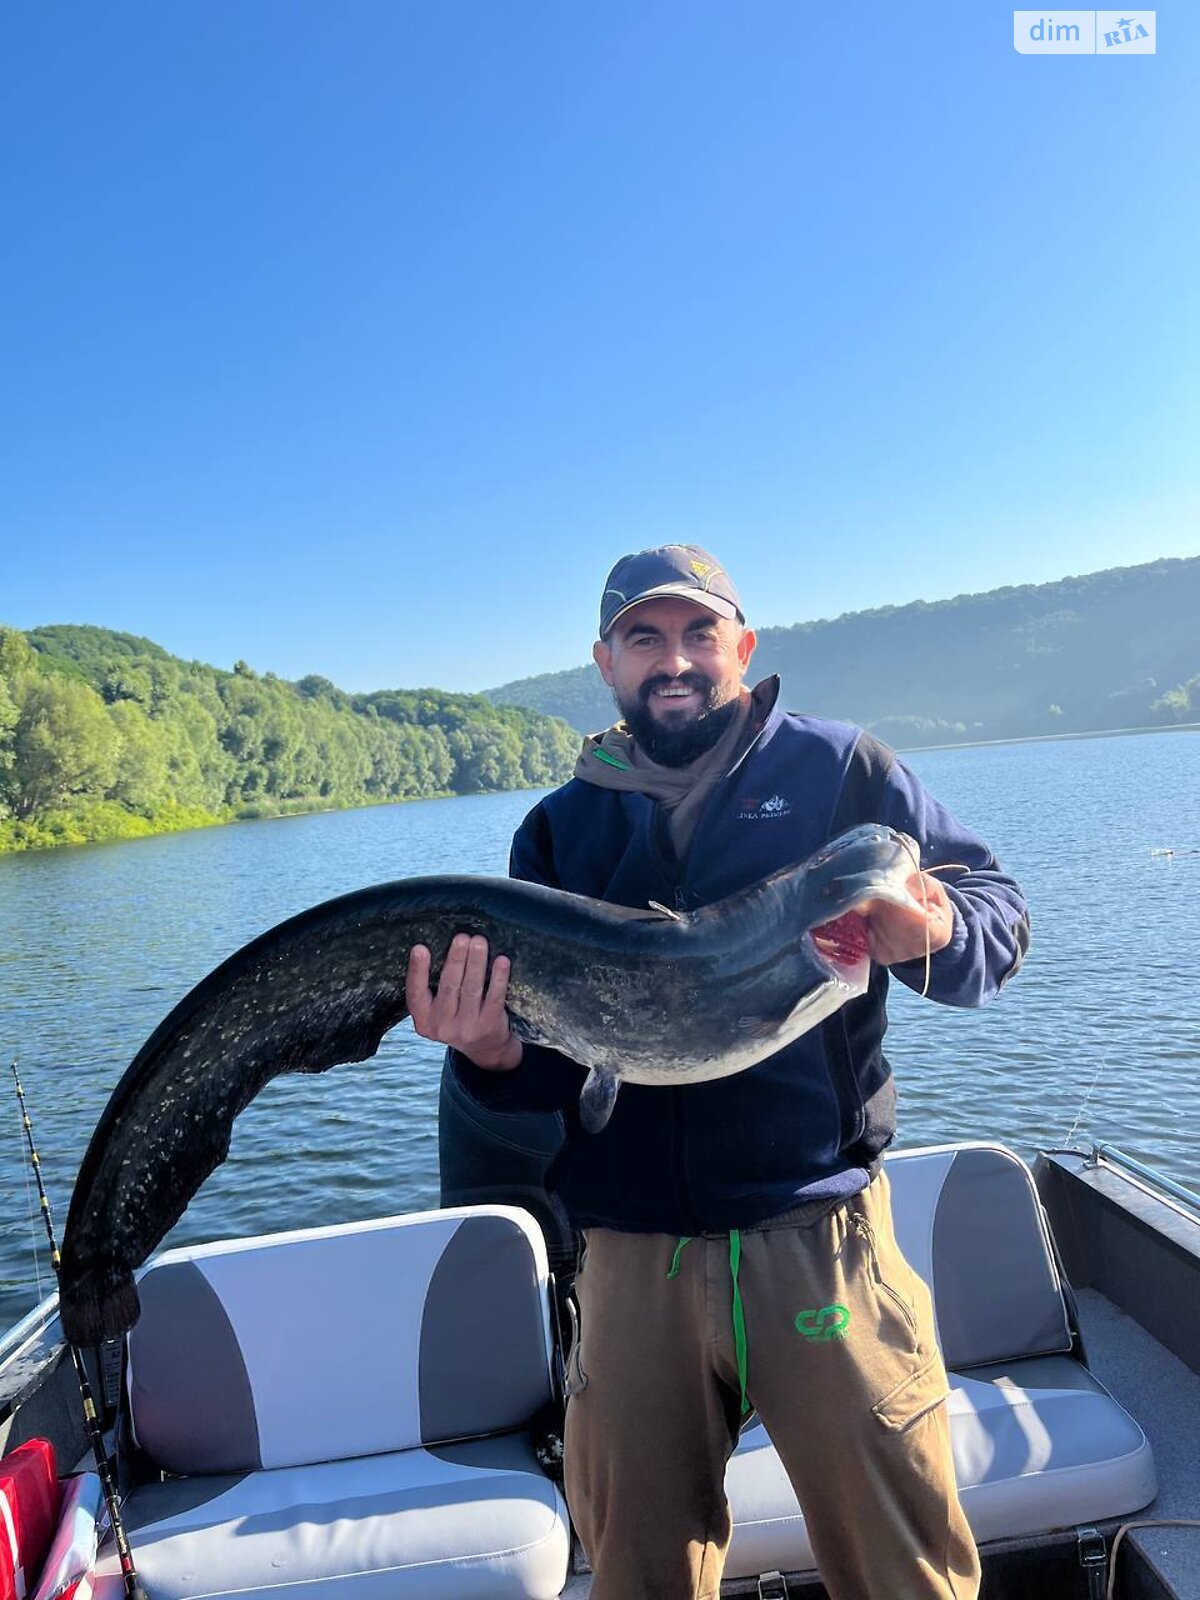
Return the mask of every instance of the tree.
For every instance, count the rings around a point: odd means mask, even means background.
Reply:
[[[152,681],[149,673],[136,667],[123,664],[112,666],[105,671],[99,688],[103,700],[111,706],[121,702],[135,702],[144,707],[151,705],[152,693]]]
[[[149,816],[170,796],[170,739],[161,724],[152,722],[140,705],[132,700],[121,700],[109,708],[109,716],[119,735],[116,769],[109,795],[133,811]]]
[[[0,626],[0,678],[6,679],[11,687],[18,678],[37,671],[37,655],[21,631],[10,627]]]
[[[8,795],[7,776],[14,762],[13,738],[19,719],[19,710],[4,678],[0,676],[0,809],[7,809]]]
[[[520,744],[512,730],[500,725],[484,725],[478,728],[473,726],[452,732],[449,736],[450,747],[456,758],[454,787],[457,793],[491,792],[523,787]]]
[[[86,684],[57,675],[19,679],[17,698],[19,717],[13,736],[10,781],[12,794],[11,807],[18,819],[25,819],[58,806],[75,797],[101,797],[115,779],[120,738],[98,694]]]

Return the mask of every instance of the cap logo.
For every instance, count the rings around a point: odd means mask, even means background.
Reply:
[[[723,571],[711,563],[696,559],[692,559],[689,563],[690,570],[701,582],[701,586],[705,592],[710,591],[715,580],[723,576]]]

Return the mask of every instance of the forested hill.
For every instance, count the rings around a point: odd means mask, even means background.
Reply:
[[[88,626],[50,626],[24,632],[0,626],[0,850],[144,834],[220,821],[453,793],[466,794],[554,784],[571,774],[579,740],[562,721],[522,707],[495,707],[487,698],[426,689],[349,694],[313,675],[293,684],[238,663],[231,672],[177,658],[147,639]]]
[[[1037,586],[1011,587],[934,603],[919,602],[760,631],[751,676],[780,673],[785,707],[854,721],[899,746],[1164,725],[1200,719],[1200,561],[1200,556],[1109,570]],[[497,705],[525,705],[559,716],[582,732],[594,732],[615,720],[612,700],[593,665],[513,682],[487,692]]]

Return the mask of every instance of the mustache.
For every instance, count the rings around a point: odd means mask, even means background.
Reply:
[[[684,686],[695,691],[707,700],[711,699],[714,686],[712,680],[699,672],[689,671],[675,677],[664,674],[660,674],[644,681],[638,689],[638,697],[643,706],[648,705],[649,698],[658,690],[672,686]]]

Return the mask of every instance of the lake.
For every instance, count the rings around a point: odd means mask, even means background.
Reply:
[[[1200,734],[1183,732],[916,752],[905,758],[940,799],[983,834],[1029,895],[1035,937],[1023,971],[993,1006],[977,1013],[937,1008],[894,985],[888,1051],[898,1076],[902,1145],[983,1136],[1003,1139],[1028,1157],[1036,1147],[1109,1140],[1191,1186],[1200,1186],[1200,1160],[1191,1121],[1200,1107],[1195,957],[1200,948],[1200,854],[1160,855],[1155,850],[1200,851]],[[195,982],[250,937],[325,898],[386,879],[423,873],[504,871],[510,835],[537,795],[529,792],[417,803],[236,825],[146,840],[0,857],[0,1053],[18,1057],[46,1183],[60,1234],[78,1161],[111,1089],[149,1032]],[[441,1050],[413,1036],[407,1022],[385,1040],[377,1058],[316,1077],[274,1081],[237,1121],[230,1158],[206,1184],[171,1237],[173,1243],[359,1218],[437,1204],[436,1106]],[[3,1225],[0,1231],[0,1331],[51,1291],[48,1255],[30,1179],[16,1098],[7,1079],[0,1087]]]

